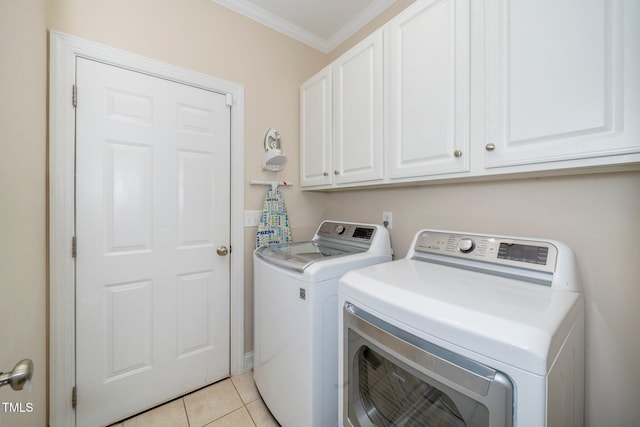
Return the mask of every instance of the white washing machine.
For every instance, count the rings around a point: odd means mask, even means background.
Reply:
[[[391,260],[392,253],[388,231],[382,226],[331,221],[323,221],[311,241],[258,248],[254,253],[254,379],[265,404],[283,427],[328,427],[338,425],[338,279],[350,270]]]
[[[405,259],[350,272],[341,279],[339,287],[340,324],[339,408],[341,423],[346,426],[486,426],[579,427],[583,425],[584,378],[584,301],[572,250],[557,241],[432,230],[418,232]]]

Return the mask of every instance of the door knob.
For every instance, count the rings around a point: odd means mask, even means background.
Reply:
[[[6,385],[10,385],[12,389],[17,391],[22,390],[25,384],[32,378],[33,372],[33,362],[29,359],[24,359],[17,363],[11,372],[4,373],[0,372],[0,387]]]
[[[225,246],[219,246],[216,251],[219,256],[226,256],[229,252],[228,248]]]
[[[496,148],[495,145],[496,144],[490,143],[488,145],[487,143],[485,147],[487,151],[492,151]]]

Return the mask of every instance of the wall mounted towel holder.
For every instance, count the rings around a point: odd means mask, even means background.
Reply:
[[[251,180],[249,183],[252,185],[262,185],[271,186],[273,190],[275,190],[280,186],[284,186],[286,187],[293,186],[293,184],[289,182],[285,181],[261,181]]]

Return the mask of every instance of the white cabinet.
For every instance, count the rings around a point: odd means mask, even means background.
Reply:
[[[315,75],[302,85],[300,91],[301,138],[300,155],[301,185],[303,187],[324,185],[331,184],[332,180],[330,173],[332,169],[332,98],[331,67],[328,66]]]
[[[382,32],[378,30],[306,82],[301,87],[301,186],[306,187],[341,185],[358,182],[381,180],[383,176],[383,83]]]
[[[554,173],[576,168],[611,166],[637,169],[640,162],[640,34],[640,1],[636,0],[418,0],[301,87],[302,165],[302,186],[319,189],[451,179],[477,179],[500,175]]]
[[[486,109],[484,163],[488,169],[516,165],[539,164],[525,169],[548,168],[551,162],[573,161],[573,166],[615,162],[615,158],[593,160],[599,158],[637,153],[640,148],[640,34],[637,23],[640,18],[640,3],[636,0],[551,0],[535,1],[487,0],[486,5],[486,51],[485,102],[474,111]]]
[[[334,151],[333,160],[334,183],[339,184],[379,180],[383,178],[383,59],[382,48],[383,36],[382,31],[377,31],[336,60],[332,65],[333,77],[333,141]]]
[[[388,42],[386,51],[388,63],[387,85],[389,97],[388,102],[389,131],[388,144],[388,171],[391,179],[469,171],[469,95],[470,61],[469,57],[470,31],[469,0],[434,0],[416,2],[391,21],[388,25]]]

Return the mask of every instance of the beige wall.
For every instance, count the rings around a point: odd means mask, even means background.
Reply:
[[[10,370],[21,358],[31,358],[35,365],[32,389],[15,392],[8,387],[0,388],[0,403],[22,403],[25,410],[27,402],[33,404],[33,412],[5,414],[4,405],[0,405],[0,423],[1,427],[26,426],[44,426],[46,418],[46,384],[47,380],[46,337],[47,314],[46,297],[46,168],[46,25],[45,0],[4,1],[0,2],[0,247],[0,371]]]
[[[405,256],[414,233],[423,228],[433,228],[556,239],[565,242],[575,250],[583,282],[586,300],[586,425],[593,427],[637,425],[640,414],[640,340],[637,335],[640,328],[640,213],[640,171],[623,173],[570,176],[566,177],[436,185],[420,187],[340,192],[329,195],[323,217],[380,223],[383,211],[393,211],[393,228],[390,232],[397,258]]]
[[[326,62],[326,55],[227,10],[208,0],[113,1],[77,0],[0,1],[0,26],[2,62],[0,69],[0,141],[2,148],[0,159],[0,218],[2,222],[0,245],[0,370],[10,369],[20,358],[31,357],[36,366],[32,391],[16,393],[5,387],[0,392],[0,402],[31,402],[34,408],[31,414],[4,414],[0,404],[0,427],[46,426],[47,360],[46,233],[46,160],[47,28],[90,40],[242,84],[245,88],[246,179],[284,179],[297,182],[299,84]],[[295,191],[287,193],[288,207],[299,214],[291,218],[294,236],[308,236],[320,219],[319,212],[324,195],[311,195]],[[263,131],[269,126],[279,129],[283,137],[283,146],[292,163],[281,174],[263,173],[260,167]],[[247,246],[246,296],[247,352],[252,348],[252,322],[251,247]],[[246,209],[260,209],[264,195],[263,189],[246,186]],[[252,230],[247,229],[247,242],[252,243]]]

